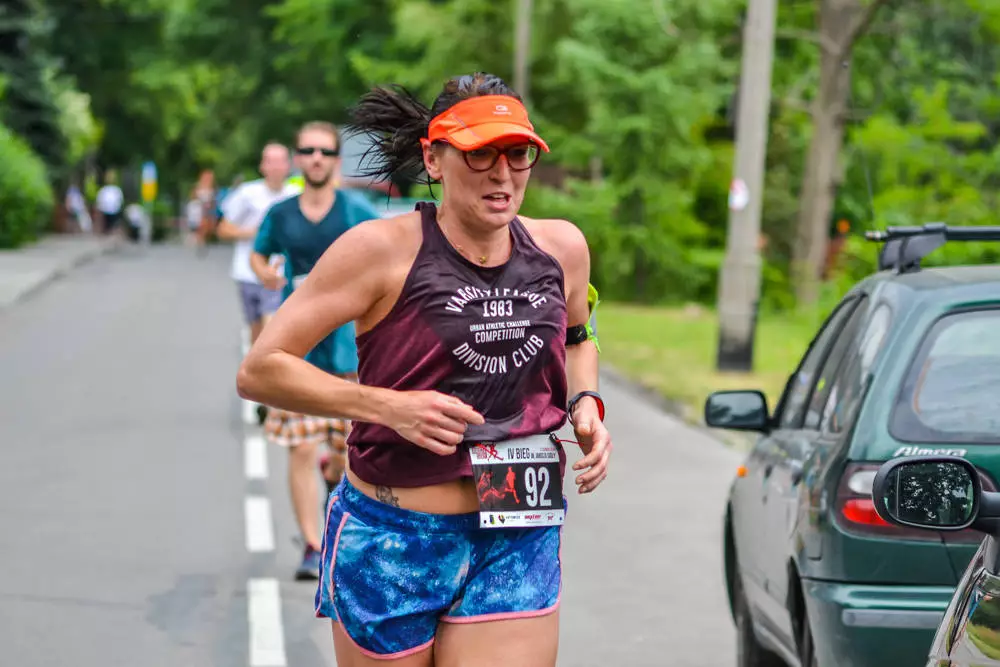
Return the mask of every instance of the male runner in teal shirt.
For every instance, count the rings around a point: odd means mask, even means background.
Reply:
[[[266,214],[257,232],[250,264],[263,284],[272,289],[282,289],[283,301],[299,286],[329,246],[351,227],[381,216],[360,194],[336,189],[340,165],[338,132],[332,124],[314,121],[302,127],[298,133],[295,159],[303,174],[303,192],[274,205]],[[328,490],[338,484],[345,468],[347,455],[346,438],[349,424],[344,420],[298,414],[271,408],[264,426],[267,439],[290,449],[290,481],[292,504],[306,545],[302,563],[296,573],[296,579],[317,579],[319,574],[320,552],[318,487],[315,476],[318,445],[327,442],[332,453],[323,468]],[[315,366],[338,376],[356,378],[358,361],[354,325],[350,323],[337,330],[317,345],[305,358]],[[281,271],[269,263],[269,257],[283,255],[284,265]]]

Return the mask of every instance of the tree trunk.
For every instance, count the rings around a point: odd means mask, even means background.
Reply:
[[[796,241],[793,250],[792,275],[797,301],[801,306],[815,303],[826,256],[831,214],[840,178],[838,162],[843,142],[845,114],[850,97],[851,71],[850,55],[855,25],[863,9],[858,0],[820,0],[819,31],[821,38],[821,67],[819,92],[813,104],[813,131],[801,190]]]
[[[529,88],[530,84],[530,51],[532,24],[533,0],[517,0],[515,28],[514,79],[514,88],[521,96],[526,106],[530,104]]]
[[[596,184],[600,184],[603,180],[603,158],[599,155],[593,155],[589,161],[591,183]]]

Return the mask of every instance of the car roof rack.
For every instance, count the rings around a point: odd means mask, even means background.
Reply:
[[[875,230],[866,232],[865,236],[869,241],[885,242],[879,254],[879,270],[893,270],[898,273],[918,271],[922,259],[949,241],[1000,241],[1000,226],[965,226],[957,227],[938,222],[917,226],[888,227],[884,230]]]

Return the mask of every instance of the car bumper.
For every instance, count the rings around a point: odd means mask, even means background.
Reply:
[[[896,667],[924,667],[935,632],[954,593],[954,587],[930,586],[875,586],[804,580],[803,588],[820,666],[851,665],[855,667],[881,667],[885,665]]]

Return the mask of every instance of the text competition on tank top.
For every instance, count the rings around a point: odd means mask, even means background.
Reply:
[[[397,487],[415,487],[451,481],[472,474],[468,444],[490,442],[555,431],[565,423],[567,394],[565,368],[567,315],[562,268],[554,258],[540,249],[517,217],[511,222],[512,252],[507,262],[497,267],[480,267],[467,260],[447,241],[437,223],[436,205],[420,202],[423,242],[397,301],[387,316],[369,331],[357,337],[360,383],[402,391],[434,390],[460,398],[485,417],[484,425],[470,425],[464,443],[453,455],[441,456],[408,442],[392,429],[371,423],[355,422],[350,437],[350,468],[369,484]],[[560,467],[565,472],[565,455],[560,446]]]

